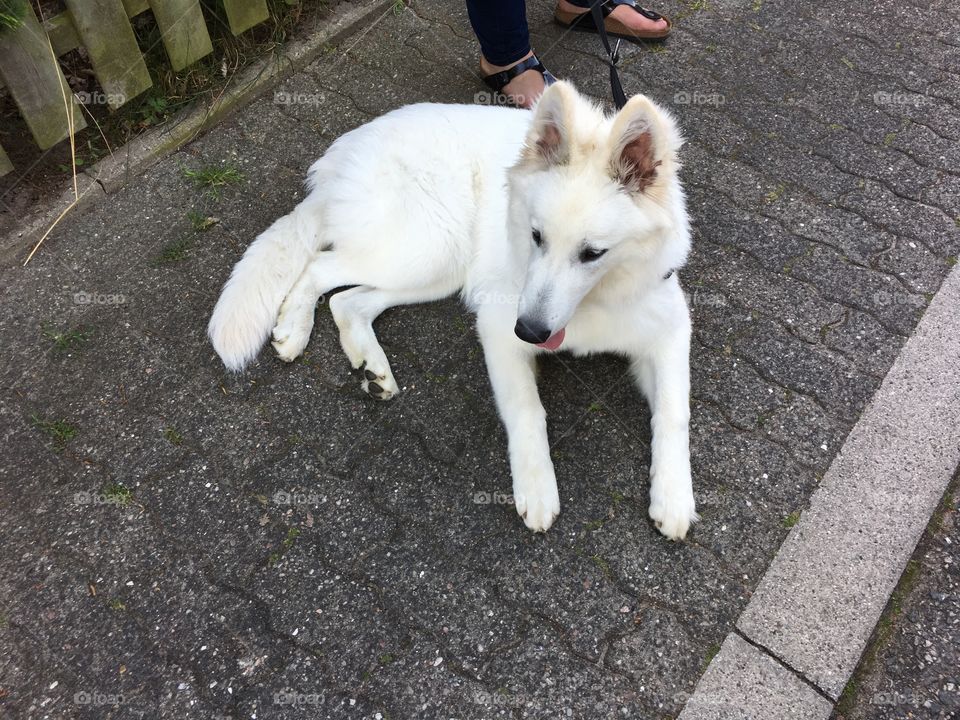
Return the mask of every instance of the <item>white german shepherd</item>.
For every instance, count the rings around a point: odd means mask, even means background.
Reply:
[[[652,408],[651,517],[666,537],[681,540],[696,517],[688,450],[690,318],[675,271],[685,262],[690,243],[684,195],[677,176],[681,138],[670,115],[644,96],[634,96],[620,112],[609,118],[565,81],[549,86],[533,111],[481,106],[422,104],[400,108],[344,135],[309,169],[309,196],[260,235],[234,267],[207,328],[214,347],[229,370],[242,370],[272,333],[273,345],[282,360],[293,361],[307,346],[319,296],[339,286],[356,286],[331,297],[330,308],[351,366],[363,369],[362,389],[376,398],[387,400],[400,391],[371,324],[387,307],[438,300],[458,291],[477,316],[477,325],[499,413],[507,429],[515,505],[528,528],[546,532],[560,512],[559,497],[536,380],[535,359],[540,352],[567,349],[577,354],[611,352],[628,356],[636,381]]]

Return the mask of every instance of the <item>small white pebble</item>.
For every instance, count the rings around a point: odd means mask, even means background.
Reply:
[[[433,663],[433,666],[436,667],[442,664],[443,662],[443,658],[441,657],[437,657]]]

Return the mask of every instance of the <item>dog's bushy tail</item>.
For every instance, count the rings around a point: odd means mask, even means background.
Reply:
[[[242,370],[259,352],[275,324],[283,301],[308,264],[315,256],[319,244],[316,211],[303,203],[291,213],[278,219],[254,241],[234,268],[223,289],[208,325],[208,334],[214,348],[226,367],[233,371]]]

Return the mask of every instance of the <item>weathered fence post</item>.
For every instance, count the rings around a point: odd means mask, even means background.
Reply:
[[[104,91],[109,108],[116,109],[152,85],[152,81],[121,0],[66,0],[66,5],[78,34],[91,59],[95,74]]]
[[[46,149],[69,136],[71,114],[74,131],[87,127],[80,107],[60,69],[45,33],[31,7],[27,11],[21,27],[0,32],[0,75],[24,118],[34,138],[41,149]]]

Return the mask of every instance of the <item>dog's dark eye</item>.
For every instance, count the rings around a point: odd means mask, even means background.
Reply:
[[[595,261],[606,253],[608,249],[584,248],[580,253],[579,258],[581,262],[586,263]]]
[[[540,231],[536,229],[532,229],[532,238],[535,245],[539,247],[542,246],[543,241],[542,236]]]

